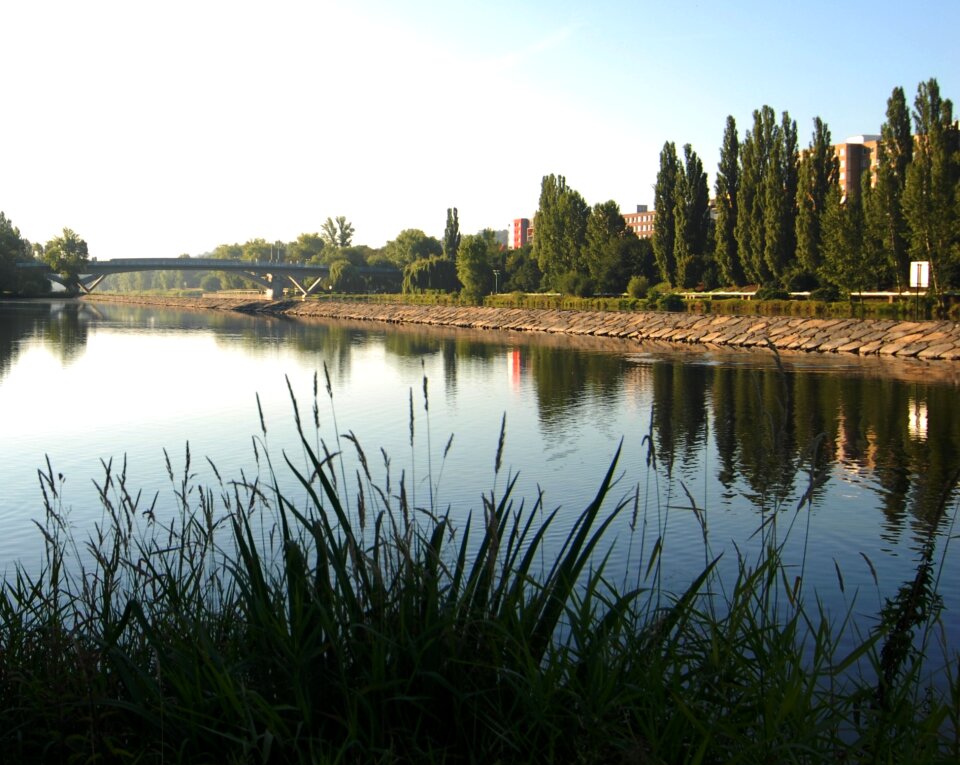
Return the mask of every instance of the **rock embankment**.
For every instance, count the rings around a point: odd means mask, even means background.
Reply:
[[[771,346],[784,351],[825,352],[955,361],[960,360],[960,324],[950,321],[914,321],[746,316],[652,312],[638,313],[509,308],[425,306],[338,301],[269,301],[232,298],[127,298],[123,300],[182,308],[200,308],[296,317],[446,326],[487,330],[554,333],[744,348]]]
[[[291,316],[450,326],[490,330],[557,333],[738,347],[775,347],[780,350],[872,354],[929,359],[960,360],[960,325],[946,321],[910,321],[707,315],[654,312],[638,313],[570,311],[537,309],[514,309],[370,304],[366,303],[281,301],[260,304],[258,312]]]

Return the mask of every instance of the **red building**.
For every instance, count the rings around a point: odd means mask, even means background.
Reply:
[[[513,221],[512,237],[509,246],[513,249],[517,249],[527,244],[532,242],[534,229],[528,218],[518,218]]]

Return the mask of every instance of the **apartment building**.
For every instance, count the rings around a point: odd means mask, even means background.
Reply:
[[[873,175],[872,182],[876,184],[876,173],[878,165],[878,145],[881,138],[879,135],[861,135],[848,138],[845,142],[833,145],[834,152],[839,161],[839,182],[843,198],[846,199],[851,192],[860,188],[861,179],[865,171],[870,170]]]
[[[648,210],[647,205],[637,205],[636,212],[628,213],[624,213],[623,216],[627,226],[636,234],[638,238],[652,238],[654,234],[654,222],[656,214],[655,210]]]
[[[525,218],[514,219],[509,245],[513,249],[517,249],[533,242],[534,228],[529,219]]]

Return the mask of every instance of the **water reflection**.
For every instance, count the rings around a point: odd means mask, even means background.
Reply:
[[[67,301],[7,303],[0,307],[0,381],[6,376],[27,344],[40,343],[66,365],[84,354],[91,326],[141,330],[145,326],[176,332],[212,332],[218,346],[240,346],[253,356],[291,347],[348,380],[359,353],[374,350],[408,366],[434,362],[447,397],[455,398],[470,369],[503,366],[512,390],[530,386],[538,423],[546,441],[568,439],[572,450],[581,418],[610,421],[607,430],[639,439],[643,433],[623,433],[624,406],[649,410],[656,457],[669,474],[688,481],[702,473],[708,451],[712,460],[708,466],[725,502],[743,495],[761,510],[791,506],[808,489],[815,507],[829,501],[828,478],[864,486],[876,496],[886,539],[918,538],[942,523],[960,459],[960,419],[949,364],[936,369],[947,381],[921,381],[923,369],[908,382],[885,373],[872,359],[833,370],[824,360],[774,359],[770,354],[696,355],[654,344],[638,349],[635,344],[597,339],[534,336],[340,322],[304,322],[223,313],[179,311]]]
[[[28,344],[35,341],[50,349],[62,364],[68,364],[82,354],[87,342],[87,320],[97,315],[96,309],[92,306],[76,301],[48,302],[23,300],[0,303],[0,380],[7,375],[19,355]]]

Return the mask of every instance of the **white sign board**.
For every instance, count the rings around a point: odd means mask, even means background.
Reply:
[[[927,261],[915,261],[910,263],[910,287],[926,289],[929,285],[929,269],[930,263]]]

